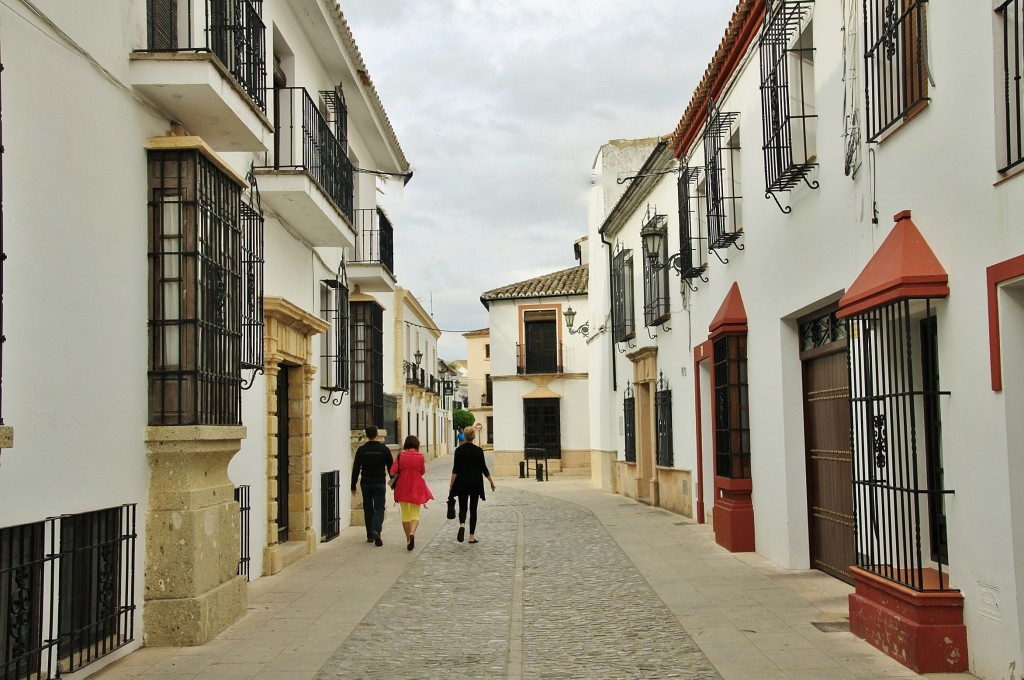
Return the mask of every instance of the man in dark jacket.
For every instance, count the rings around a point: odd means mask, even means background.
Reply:
[[[355,498],[357,481],[362,473],[361,487],[363,502],[364,518],[367,535],[367,542],[374,542],[376,546],[383,546],[381,535],[385,511],[386,495],[386,479],[389,475],[393,460],[390,449],[377,439],[379,431],[375,425],[366,426],[365,433],[368,441],[358,448],[354,457],[351,482],[351,494]]]

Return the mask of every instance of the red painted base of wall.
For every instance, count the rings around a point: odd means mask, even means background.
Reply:
[[[849,597],[850,621],[851,632],[860,637],[917,673],[966,672],[968,668],[968,656],[966,628],[963,622],[963,597],[959,591],[929,592],[918,592],[856,567],[851,567],[856,589]]]
[[[752,504],[749,491],[742,491],[736,492],[724,489],[719,489],[721,495],[716,500],[714,506],[714,522],[713,526],[717,544],[732,552],[750,552],[755,551],[754,517]]]

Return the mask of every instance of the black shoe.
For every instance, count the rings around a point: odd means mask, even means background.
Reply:
[[[374,534],[373,540],[375,544],[375,546],[379,547],[383,545],[383,543],[379,531]]]
[[[447,519],[455,519],[456,515],[456,511],[455,506],[456,501],[455,498],[449,498],[447,502]]]
[[[374,537],[368,535],[366,541],[366,542],[370,543],[374,542]]]
[[[415,537],[414,535],[410,535],[408,544],[407,545],[407,550],[411,552],[414,548],[415,544]]]
[[[464,541],[465,533],[465,527],[460,527],[458,531],[457,537],[457,541],[459,542],[463,542]]]

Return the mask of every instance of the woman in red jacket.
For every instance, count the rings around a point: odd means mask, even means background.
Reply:
[[[401,509],[403,528],[407,538],[407,550],[412,551],[415,545],[415,533],[419,523],[420,506],[426,507],[427,502],[433,497],[423,477],[425,470],[425,459],[419,451],[420,442],[416,436],[411,435],[406,437],[403,447],[391,468],[391,476],[399,476],[394,486],[394,497]]]

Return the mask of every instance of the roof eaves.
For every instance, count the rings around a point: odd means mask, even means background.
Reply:
[[[665,136],[658,142],[637,174],[630,180],[630,184],[620,197],[599,229],[599,235],[614,235],[624,226],[625,222],[635,211],[641,202],[651,194],[665,173],[675,165],[675,156],[667,141],[669,137]]]

